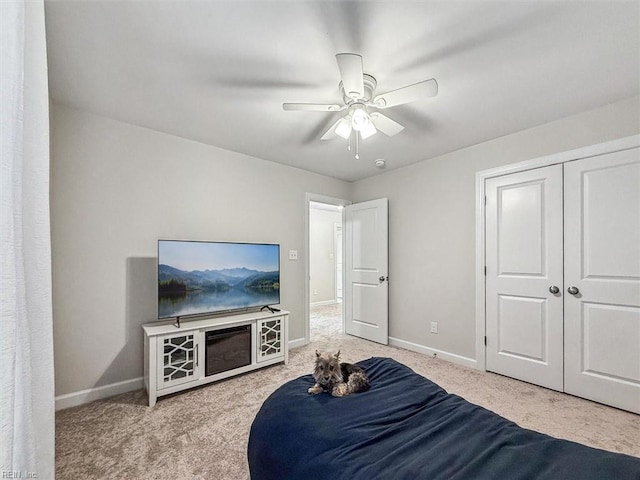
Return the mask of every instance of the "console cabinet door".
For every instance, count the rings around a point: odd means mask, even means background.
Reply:
[[[280,357],[284,356],[284,317],[277,317],[257,321],[257,361],[259,362],[268,360],[276,357]]]
[[[157,337],[158,365],[157,373],[158,377],[157,379],[158,389],[161,389],[197,380],[201,377],[201,361],[199,357],[202,349],[202,332],[198,331],[187,331],[189,332],[171,334]]]

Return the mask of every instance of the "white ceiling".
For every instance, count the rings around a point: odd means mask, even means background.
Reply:
[[[239,1],[194,2],[190,1],[49,1],[45,3],[51,94],[54,101],[122,121],[349,181],[361,179],[380,173],[373,160],[384,157],[386,171],[640,94],[640,2],[547,1],[473,2]],[[384,114],[406,126],[401,133],[391,138],[379,133],[361,143],[361,158],[357,161],[346,149],[346,140],[320,141],[320,137],[341,114],[336,113],[284,112],[282,102],[339,103],[339,74],[334,55],[344,51],[363,55],[364,71],[376,77],[380,93],[430,78],[438,79],[439,96],[385,110]]]

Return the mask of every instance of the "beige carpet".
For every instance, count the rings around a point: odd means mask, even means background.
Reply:
[[[147,407],[146,393],[141,390],[57,412],[56,417],[56,470],[58,479],[212,479],[231,480],[248,478],[246,448],[250,426],[263,401],[284,382],[311,372],[315,348],[342,351],[343,360],[353,362],[374,356],[393,357],[448,390],[504,416],[524,427],[599,448],[640,456],[640,416],[486,372],[481,372],[405,350],[379,345],[341,334],[341,326],[337,317],[340,306],[324,306],[312,310],[312,344],[290,351],[290,365],[278,365],[227,380],[160,399],[154,408]]]

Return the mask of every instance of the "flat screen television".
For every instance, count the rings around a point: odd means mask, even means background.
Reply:
[[[166,318],[199,315],[274,305],[280,303],[280,257],[278,244],[266,244],[219,242],[168,240],[158,240],[158,319]]]

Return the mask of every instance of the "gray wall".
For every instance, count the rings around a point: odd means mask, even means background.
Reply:
[[[640,133],[640,99],[634,98],[386,173],[352,184],[56,105],[52,106],[51,224],[52,230],[55,380],[56,396],[142,376],[142,333],[140,325],[156,318],[155,279],[156,240],[162,238],[270,242],[282,244],[282,305],[291,311],[290,339],[304,338],[304,214],[306,192],[358,201],[388,196],[390,203],[390,336],[465,357],[475,358],[474,264],[475,260],[475,175],[476,171]],[[439,335],[428,334],[429,321],[439,321]],[[288,261],[288,249],[299,250],[299,261]]]
[[[304,338],[304,226],[305,192],[349,199],[350,184],[330,178],[82,112],[54,104],[52,110],[51,206],[55,371],[56,396],[143,376],[143,340],[141,324],[156,320],[155,275],[157,238],[280,243],[281,249],[282,306],[291,311],[290,339]],[[299,261],[288,260],[290,248],[300,252]]]
[[[475,359],[475,173],[482,170],[640,133],[640,99],[636,97],[621,102],[477,145],[355,183],[351,199],[356,202],[382,197],[389,197],[390,239],[390,336],[398,339],[469,358]],[[430,321],[438,321],[438,335],[428,333]]]

